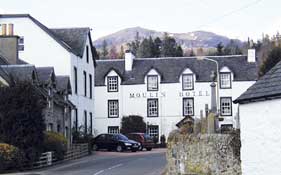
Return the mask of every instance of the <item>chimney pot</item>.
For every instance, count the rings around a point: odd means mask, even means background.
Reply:
[[[255,49],[248,49],[248,57],[247,58],[249,59],[247,59],[249,63],[253,63],[256,62],[256,56]]]
[[[127,50],[125,53],[125,71],[132,71],[133,63],[133,61],[135,57],[131,52]]]
[[[14,25],[10,23],[8,26],[8,35],[13,36],[14,34]]]
[[[7,25],[6,24],[2,24],[2,35],[5,36],[6,36],[7,32]]]

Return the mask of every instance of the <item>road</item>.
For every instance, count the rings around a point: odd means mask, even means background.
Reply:
[[[21,175],[25,174],[26,175],[161,175],[164,170],[166,163],[165,153],[166,149],[155,149],[151,151],[143,151],[134,153],[130,152],[116,153],[118,152],[106,152],[98,151],[93,155],[80,159],[68,162],[42,170],[39,170],[26,173],[20,173]]]

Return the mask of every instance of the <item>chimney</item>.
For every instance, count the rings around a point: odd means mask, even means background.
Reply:
[[[18,62],[18,41],[19,37],[17,36],[0,36],[0,51],[1,55],[5,57],[7,60],[9,64],[17,64]]]
[[[5,24],[1,24],[2,28],[2,32],[1,35],[5,36],[7,33],[7,25]]]
[[[256,62],[256,56],[255,49],[248,49],[248,59],[247,59],[249,63],[252,63]]]
[[[13,36],[14,34],[14,25],[10,23],[9,25],[8,23],[8,34],[9,36]]]
[[[126,50],[125,55],[125,71],[132,71],[133,63],[133,59],[136,57],[128,50]]]

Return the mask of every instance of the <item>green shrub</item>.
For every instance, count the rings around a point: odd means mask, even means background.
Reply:
[[[0,173],[4,171],[5,170],[12,170],[21,168],[23,164],[24,160],[24,155],[17,147],[4,143],[0,143]]]
[[[12,85],[8,87],[0,87],[0,137],[2,142],[15,146],[24,152],[26,158],[30,164],[37,160],[42,150],[43,144],[45,125],[43,116],[43,112],[42,112],[46,105],[45,101],[42,95],[36,87],[32,84],[27,82],[23,82]]]
[[[67,139],[61,134],[53,132],[47,131],[49,132],[45,132],[44,145],[44,152],[54,151],[55,155],[58,160],[62,160],[67,150]]]

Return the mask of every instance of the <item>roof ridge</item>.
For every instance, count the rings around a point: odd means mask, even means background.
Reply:
[[[35,67],[35,65],[31,64],[17,64],[13,65],[0,65],[0,67]]]
[[[190,58],[196,59],[197,57],[198,56],[194,56],[190,57],[164,57],[148,58],[133,58],[136,60],[148,60],[146,59],[152,60],[167,59],[192,59]],[[200,56],[200,57],[215,58],[228,58],[241,57],[248,56],[246,55],[224,55],[220,56]]]
[[[174,59],[197,59],[197,57],[195,56],[191,57],[164,57],[148,58],[134,58],[134,60],[159,60]],[[215,58],[230,58],[241,57],[245,57],[248,55],[224,55],[220,56],[201,56],[199,57]],[[105,59],[95,60],[99,62],[100,61],[123,61],[126,59],[122,58],[124,59]]]
[[[88,27],[59,27],[57,28],[48,28],[51,30],[62,30],[65,29],[63,30],[68,29],[89,29],[89,30],[92,28]]]

